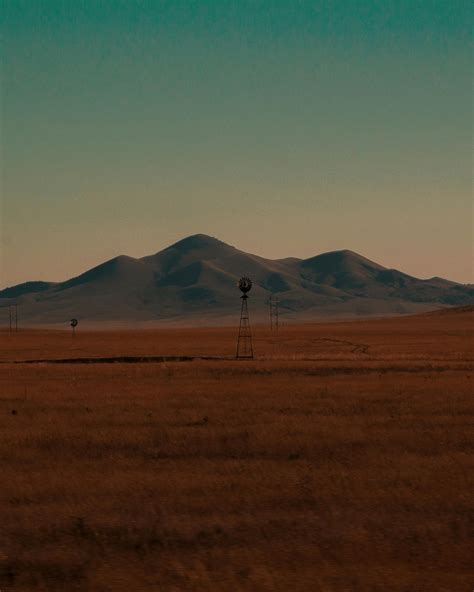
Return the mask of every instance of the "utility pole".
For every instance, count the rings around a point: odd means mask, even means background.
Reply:
[[[272,298],[269,300],[270,316],[270,327],[271,331],[275,331],[278,332],[279,328],[279,302],[278,298]]]

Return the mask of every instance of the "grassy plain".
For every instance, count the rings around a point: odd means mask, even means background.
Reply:
[[[0,331],[0,578],[1,591],[191,591],[452,592],[473,589],[474,525],[473,312],[454,312],[384,320],[283,327],[278,335],[256,326],[254,347],[259,358],[251,362],[223,359],[182,362],[85,364],[16,363],[23,360],[159,355],[233,356],[235,329],[173,329],[133,332],[79,332],[74,340],[68,332],[24,330],[15,335]]]

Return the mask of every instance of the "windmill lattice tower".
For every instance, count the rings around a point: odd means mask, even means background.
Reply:
[[[244,293],[241,297],[242,302],[241,307],[241,312],[236,354],[236,359],[254,359],[252,341],[248,310],[248,293],[252,287],[252,283],[250,279],[246,277],[244,277],[239,280],[239,289]]]

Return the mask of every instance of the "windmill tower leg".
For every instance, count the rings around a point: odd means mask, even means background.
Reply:
[[[248,297],[245,293],[241,298],[242,298],[241,314],[237,344],[236,358],[239,359],[245,358],[246,359],[253,359],[253,350],[247,303]]]

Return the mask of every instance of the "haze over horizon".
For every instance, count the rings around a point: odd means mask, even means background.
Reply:
[[[470,2],[348,1],[338,6],[325,1],[301,2],[125,1],[81,2],[50,0],[39,3],[16,0],[2,7],[2,168],[0,288],[31,280],[62,281],[119,254],[141,257],[154,253],[191,234],[206,233],[245,251],[273,259],[292,255],[303,259],[327,251],[349,249],[387,266],[421,278],[439,276],[463,283],[472,282],[471,99]]]

